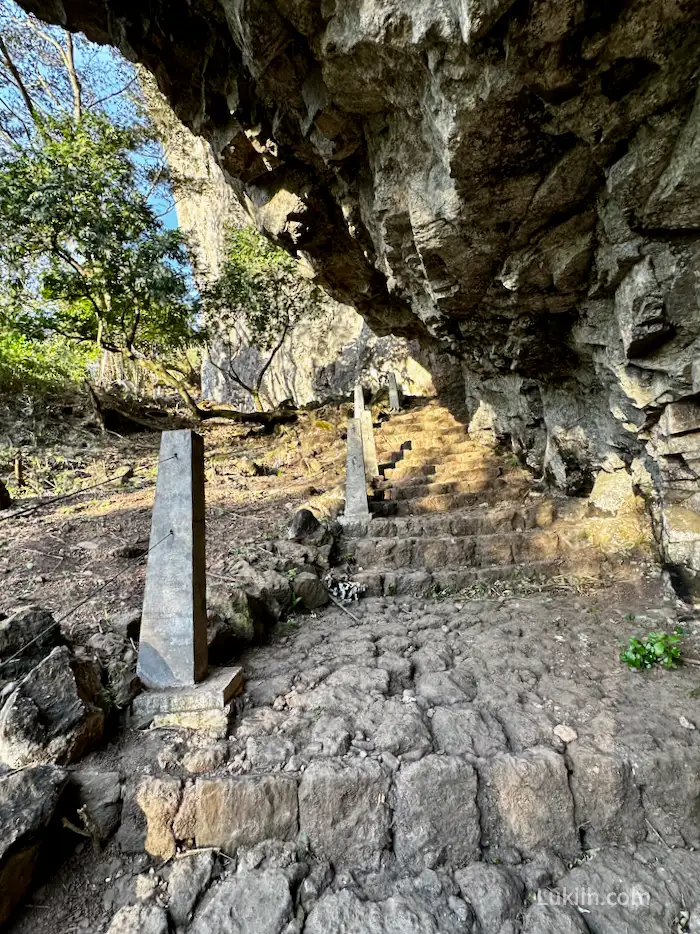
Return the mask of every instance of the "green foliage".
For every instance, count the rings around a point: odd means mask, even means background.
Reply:
[[[55,336],[47,340],[32,340],[15,331],[10,330],[0,334],[0,394],[7,395],[25,391],[33,393],[49,393],[78,384],[87,377],[87,368],[93,356],[90,351],[77,347],[63,337]]]
[[[0,320],[30,339],[40,339],[48,332],[140,359],[164,358],[181,351],[196,338],[194,324],[197,307],[185,273],[188,257],[182,233],[164,228],[136,183],[133,153],[138,148],[141,130],[114,126],[105,117],[87,113],[77,123],[69,117],[46,119],[43,131],[31,145],[9,151],[0,159]]]
[[[667,669],[674,668],[681,656],[680,637],[677,631],[672,634],[661,632],[650,632],[641,639],[632,636],[620,655],[620,659],[632,669],[649,669],[657,665],[661,665]]]

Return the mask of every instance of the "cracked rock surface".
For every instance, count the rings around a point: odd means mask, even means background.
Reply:
[[[178,932],[386,934],[397,931],[421,934],[562,934],[667,934],[675,918],[700,918],[700,823],[697,812],[700,766],[698,675],[691,665],[671,671],[632,672],[618,663],[619,641],[636,631],[674,626],[677,605],[657,583],[618,583],[584,595],[553,591],[479,599],[368,598],[352,606],[357,622],[333,606],[283,629],[269,645],[250,648],[242,660],[249,679],[226,740],[160,729],[147,734],[148,756],[139,736],[123,752],[123,768],[133,759],[117,841],[127,852],[150,851],[157,872],[136,885],[137,899],[92,928],[130,934],[147,923],[159,931],[168,915]],[[694,655],[700,636],[697,621],[686,620],[685,654]],[[430,675],[440,675],[427,695],[417,688]],[[406,662],[396,680],[383,665]],[[587,903],[566,901],[566,893],[577,892]]]

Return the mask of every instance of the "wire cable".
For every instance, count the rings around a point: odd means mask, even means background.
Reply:
[[[10,513],[3,512],[0,516],[0,522],[14,518],[20,518],[45,506],[74,497],[86,492],[108,484],[116,480],[124,478],[124,474],[119,474],[87,486],[69,493],[50,498]],[[132,474],[143,472],[177,457],[177,452],[169,457],[151,464],[136,468],[132,472]]]
[[[128,572],[132,570],[131,566],[123,569],[115,575],[106,581],[85,597],[61,617],[43,630],[36,636],[18,650],[12,655],[0,663],[0,669],[2,669],[50,631],[61,624],[77,610],[92,599],[112,583]],[[145,557],[174,534],[172,529],[166,535],[147,550],[141,557]]]

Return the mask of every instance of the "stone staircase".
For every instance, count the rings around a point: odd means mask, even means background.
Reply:
[[[641,501],[623,515],[604,514],[592,507],[586,499],[545,495],[527,471],[510,458],[470,440],[465,427],[441,403],[431,401],[390,418],[375,429],[380,476],[374,480],[370,508],[372,521],[346,524],[340,551],[356,566],[354,577],[374,596],[452,592],[511,578],[538,579],[566,574],[595,579],[612,573],[621,574],[630,562],[649,558],[652,539]]]

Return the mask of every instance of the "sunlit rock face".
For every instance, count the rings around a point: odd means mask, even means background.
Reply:
[[[395,374],[403,393],[411,395],[433,395],[435,391],[429,371],[416,359],[424,356],[417,341],[391,335],[377,337],[353,307],[326,297],[323,301],[324,309],[319,319],[301,321],[292,330],[266,369],[260,395],[270,409],[290,399],[298,407],[351,396],[358,380],[372,393],[385,386],[388,372]],[[182,125],[148,73],[141,69],[140,79],[148,109],[163,141],[172,175],[173,192],[179,227],[187,233],[196,256],[196,278],[203,284],[213,281],[221,271],[227,249],[226,229],[251,224],[251,217],[241,205],[208,143]],[[205,399],[235,404],[240,410],[254,411],[253,397],[231,378],[231,369],[248,385],[252,385],[269,358],[254,347],[244,319],[228,325],[214,315],[206,320],[210,335],[202,367],[202,389]]]
[[[462,398],[479,434],[507,440],[567,490],[587,492],[599,467],[613,463],[662,496],[663,531],[672,561],[700,567],[699,492],[700,422],[687,402],[700,392],[700,97],[700,11],[696,0],[279,0],[160,2],[120,0],[23,0],[26,8],[119,47],[151,68],[182,121],[209,140],[234,189],[274,240],[306,256],[335,298],[356,307],[376,332],[402,334],[450,353],[464,387]],[[664,411],[679,403],[685,430],[674,434]]]

